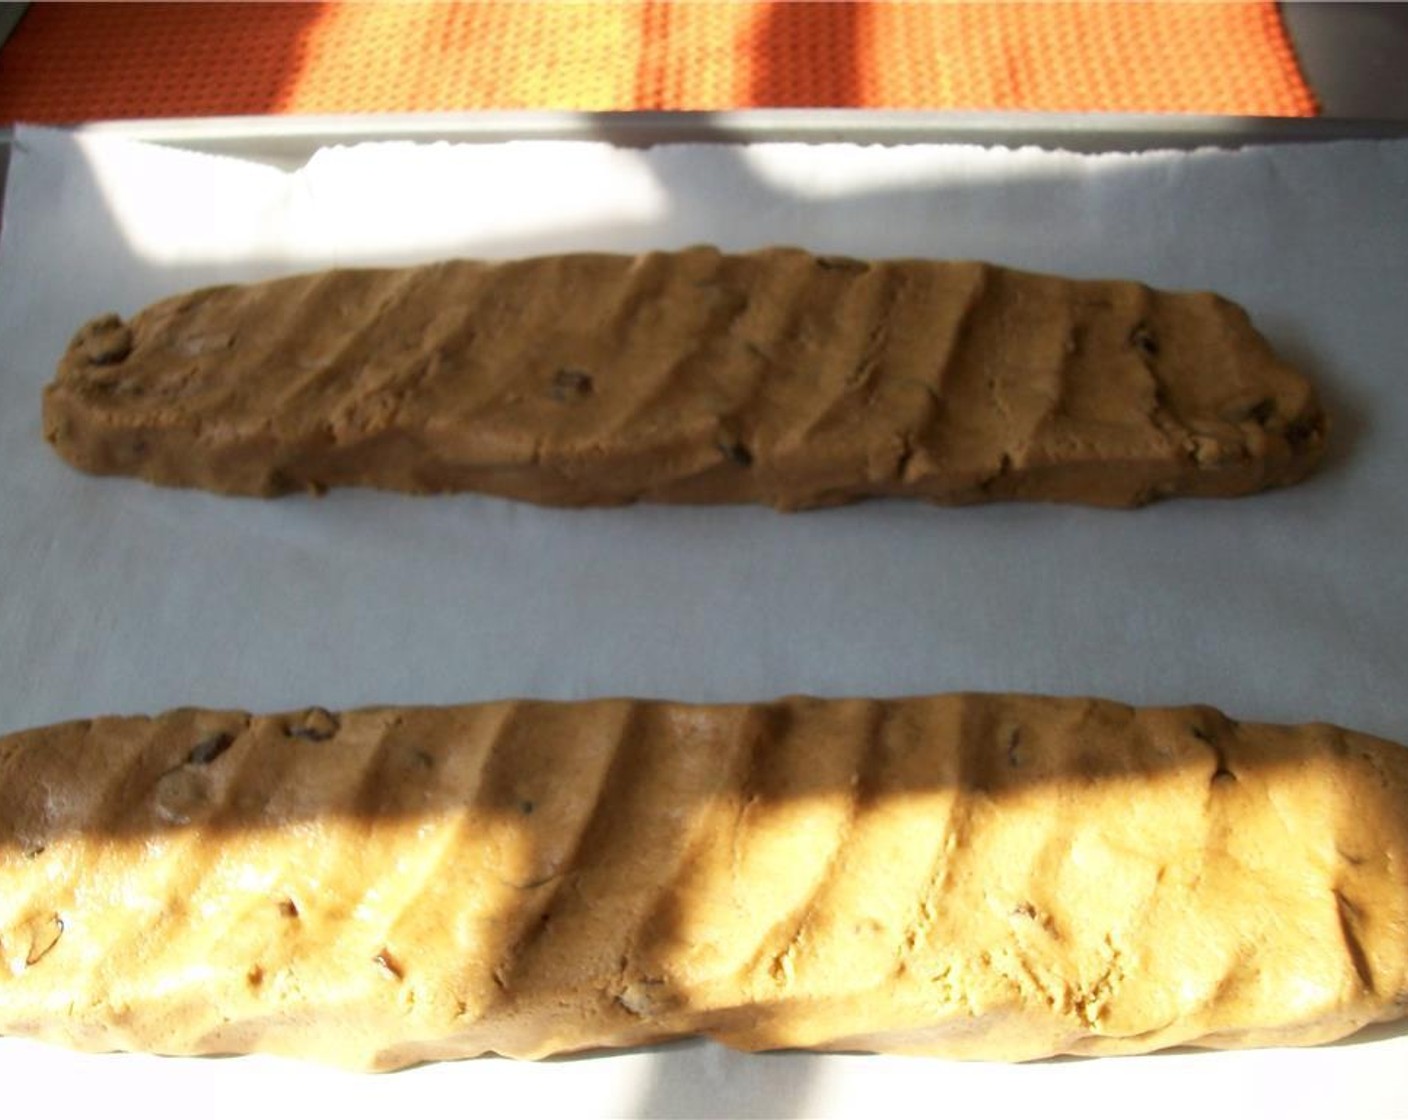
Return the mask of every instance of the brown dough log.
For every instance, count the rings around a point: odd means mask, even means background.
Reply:
[[[45,435],[65,459],[83,470],[251,496],[352,485],[416,492],[476,491],[553,505],[758,502],[789,510],[889,495],[952,503],[1029,498],[1127,507],[1170,495],[1234,496],[1301,479],[1321,456],[1326,422],[1309,381],[1280,361],[1240,308],[1213,294],[1163,293],[1132,282],[1062,280],[983,264],[921,261],[864,262],[778,248],[738,256],[700,248],[632,257],[588,253],[499,263],[460,261],[396,270],[344,270],[199,291],[157,303],[126,323],[111,314],[86,325],[74,339],[44,397]]]
[[[788,699],[766,705],[708,706],[617,700],[250,715],[196,710],[64,724],[0,738],[0,1030],[87,1048],[192,1053],[267,1051],[377,1069],[493,1051],[522,1058],[701,1034],[744,1049],[799,1047],[1021,1060],[1056,1054],[1123,1054],[1183,1044],[1217,1047],[1319,1043],[1408,1012],[1408,750],[1324,724],[1297,728],[1235,723],[1210,708],[1141,709],[1095,700],[952,694],[896,701]]]

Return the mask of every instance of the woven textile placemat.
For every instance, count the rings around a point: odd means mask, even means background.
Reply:
[[[525,108],[597,110],[715,110],[754,107],[835,107],[1156,112],[1283,116],[1313,116],[1316,108],[1275,3],[789,3],[536,0],[516,3],[33,4],[0,54],[0,121],[47,123],[172,116],[393,112]]]

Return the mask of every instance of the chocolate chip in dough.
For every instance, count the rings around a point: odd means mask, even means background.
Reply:
[[[1268,397],[1260,400],[1247,411],[1247,418],[1260,426],[1265,427],[1275,414],[1277,404],[1273,398]]]
[[[574,368],[564,368],[558,370],[553,378],[550,390],[550,394],[555,401],[568,402],[581,400],[592,395],[594,391],[594,380],[588,372]]]
[[[1008,764],[1012,769],[1018,769],[1022,767],[1025,761],[1022,749],[1022,737],[1020,728],[1013,728],[1008,738],[1006,755]]]
[[[336,717],[323,708],[314,706],[286,724],[285,733],[290,737],[315,742],[322,742],[331,738],[338,732],[340,725]]]
[[[815,261],[817,267],[827,271],[864,272],[869,270],[870,266],[868,262],[859,259],[835,255],[817,257]]]
[[[187,759],[187,764],[200,766],[208,765],[222,755],[233,743],[234,737],[226,732],[217,732],[200,741],[190,752]]]
[[[750,467],[753,462],[753,456],[749,448],[740,441],[732,437],[726,436],[719,439],[717,445],[719,449],[730,462],[742,467]]]
[[[122,362],[130,355],[133,345],[131,331],[117,314],[107,314],[88,323],[80,332],[75,341],[89,363],[95,365],[110,365]]]
[[[1290,424],[1284,432],[1284,437],[1292,449],[1298,449],[1301,445],[1314,442],[1321,432],[1320,423],[1313,419],[1303,419]]]
[[[1130,344],[1148,360],[1158,356],[1160,349],[1157,339],[1147,325],[1140,323],[1130,335]]]

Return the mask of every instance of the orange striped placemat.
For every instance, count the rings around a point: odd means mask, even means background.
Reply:
[[[1274,2],[1219,3],[665,2],[661,0],[522,0],[513,3],[33,4],[0,54],[0,121],[48,123],[172,116],[346,113],[524,108],[600,110],[708,110],[783,106],[1147,112],[1307,116],[1317,110]]]

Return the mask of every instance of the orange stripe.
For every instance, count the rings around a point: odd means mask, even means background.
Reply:
[[[663,0],[522,1],[513,3],[33,4],[0,56],[0,120],[42,122],[172,116],[519,108],[608,109],[712,109],[777,106],[1147,111],[1307,116],[1317,111],[1274,3],[899,3],[668,3]]]

